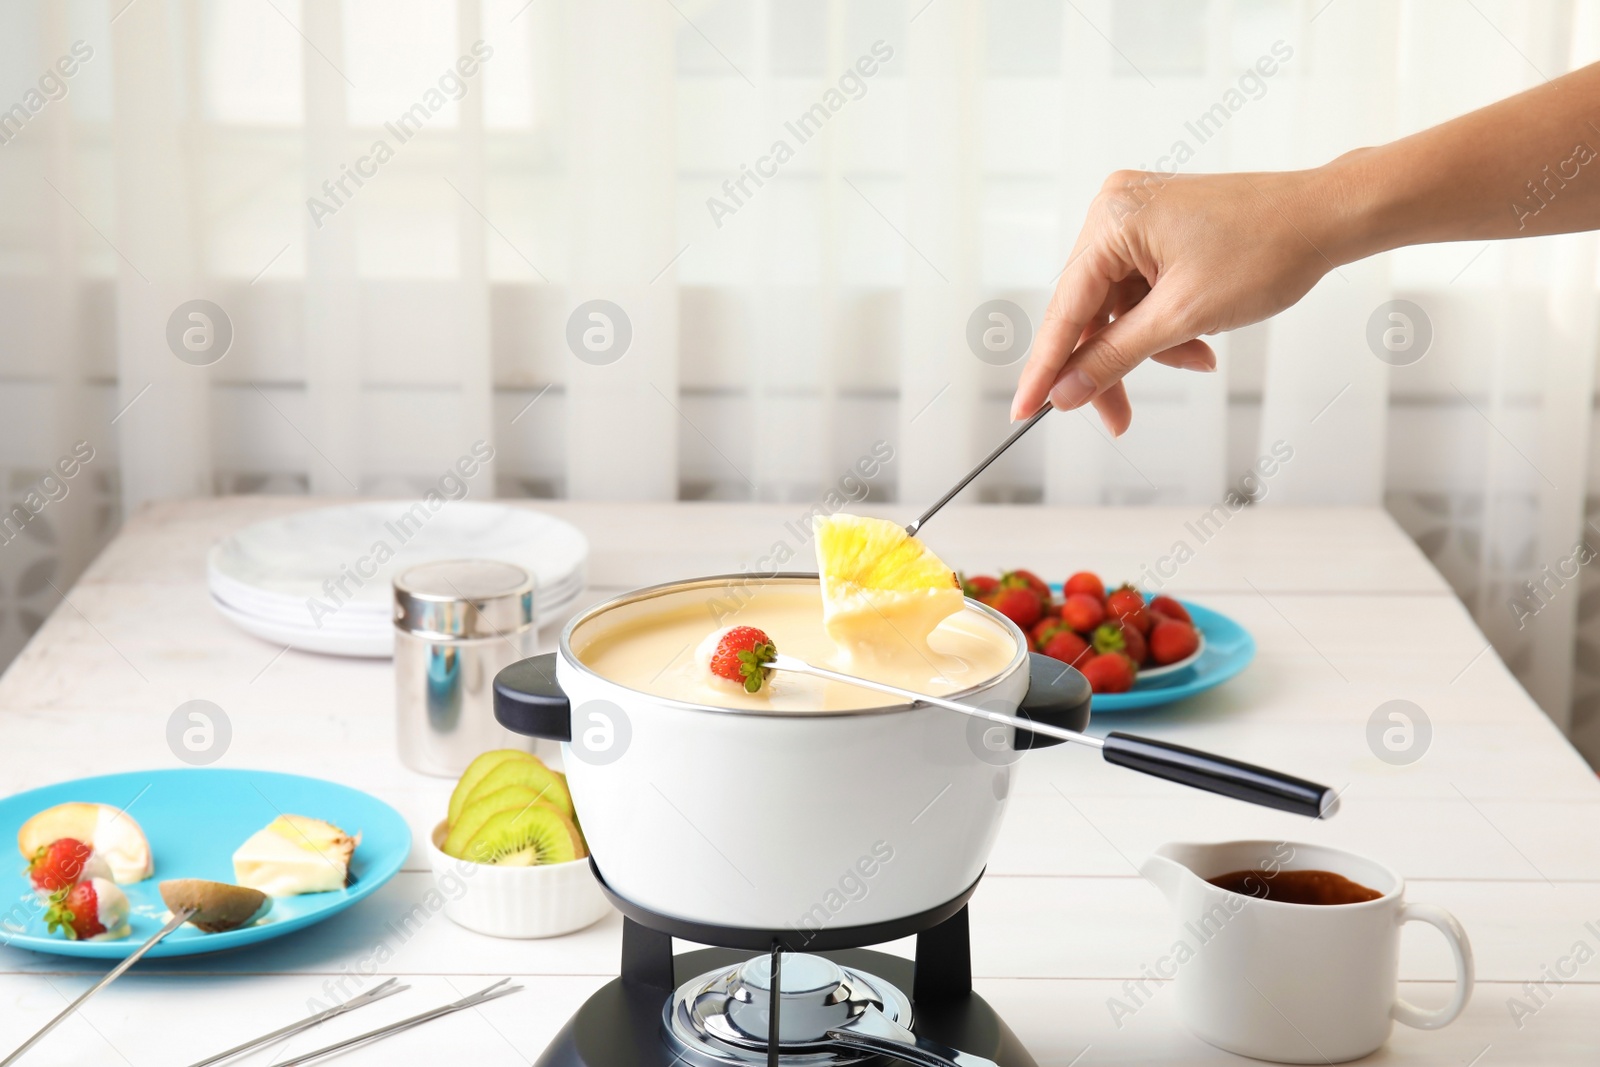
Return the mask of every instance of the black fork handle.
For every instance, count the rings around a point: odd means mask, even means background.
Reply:
[[[1316,818],[1326,818],[1338,811],[1337,793],[1329,787],[1258,766],[1174,744],[1112,731],[1105,737],[1101,755],[1107,762],[1178,783],[1255,804]]]

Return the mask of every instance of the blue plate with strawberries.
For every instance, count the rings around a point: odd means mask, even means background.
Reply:
[[[1113,713],[1151,708],[1176,702],[1222,684],[1244,670],[1254,658],[1256,648],[1254,640],[1242,626],[1227,616],[1189,601],[1179,600],[1200,635],[1201,644],[1197,653],[1181,663],[1144,672],[1137,677],[1131,690],[1117,693],[1095,693],[1092,702],[1092,713]],[[1051,583],[1051,591],[1058,598],[1062,596],[1061,583]]]
[[[1197,657],[1189,664],[1176,671],[1162,673],[1158,678],[1137,678],[1132,690],[1120,693],[1094,694],[1091,706],[1093,713],[1111,713],[1151,708],[1175,702],[1220,685],[1244,670],[1254,658],[1256,649],[1254,639],[1240,624],[1220,613],[1185,600],[1180,600],[1204,640]]]
[[[147,958],[187,956],[247,946],[289,934],[335,915],[375,892],[398,872],[412,849],[410,828],[394,808],[365,793],[333,782],[289,774],[248,770],[188,768],[136,772],[80,779],[27,791],[0,800],[0,842],[15,842],[22,824],[39,812],[70,802],[90,802],[124,809],[147,838],[155,872],[148,879],[120,886],[130,905],[129,936],[114,940],[69,940],[46,929],[47,902],[35,893],[25,869],[28,858],[16,856],[10,874],[0,865],[0,944],[58,955],[123,959],[161,928],[170,916],[159,892],[160,881],[193,877],[233,884],[232,853],[251,836],[285,813],[323,820],[360,839],[350,859],[348,884],[341,889],[271,899],[271,909],[252,923],[230,931],[209,934],[186,924],[149,951]]]

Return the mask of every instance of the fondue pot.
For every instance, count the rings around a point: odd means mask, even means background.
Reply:
[[[795,712],[721,708],[650,695],[606,680],[583,663],[580,651],[601,635],[747,587],[749,575],[728,575],[666,584],[630,592],[581,613],[564,628],[557,651],[509,665],[495,680],[495,710],[500,723],[516,732],[562,741],[568,782],[601,884],[624,911],[673,919],[677,936],[691,936],[698,925],[719,933],[701,943],[757,948],[771,944],[772,931],[787,931],[790,948],[872,943],[938,923],[960,909],[975,887],[994,842],[1023,750],[1059,743],[1058,739],[919,703],[890,703],[863,709]],[[1081,673],[1031,652],[1016,624],[972,599],[964,609],[987,617],[1011,641],[1014,653],[997,675],[945,699],[1057,728],[1081,732],[1089,720],[1091,692]],[[1313,815],[1331,813],[1331,792],[1312,783],[1159,742],[1113,734],[1103,742],[1106,760],[1202,788]],[[815,574],[783,574],[763,581],[775,587],[817,584]]]

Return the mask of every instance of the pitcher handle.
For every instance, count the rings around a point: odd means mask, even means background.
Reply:
[[[1474,965],[1471,945],[1465,930],[1452,914],[1439,906],[1423,903],[1408,903],[1403,906],[1398,918],[1399,923],[1418,921],[1430,924],[1443,933],[1452,951],[1456,971],[1454,992],[1451,1001],[1442,1008],[1431,1010],[1423,1009],[1397,997],[1391,1009],[1392,1018],[1405,1025],[1426,1030],[1440,1029],[1455,1020],[1467,1004],[1474,986]]]

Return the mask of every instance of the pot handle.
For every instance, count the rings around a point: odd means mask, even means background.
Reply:
[[[502,669],[494,679],[494,714],[500,724],[515,733],[562,742],[571,741],[571,716],[569,699],[556,681],[556,653],[547,653],[518,661]]]
[[[1337,793],[1331,788],[1265,768],[1174,744],[1112,731],[1104,739],[1102,754],[1105,761],[1150,775],[1251,803],[1316,818],[1331,817],[1338,809]]]
[[[1092,693],[1089,684],[1082,674],[1068,664],[1036,652],[1029,652],[1029,687],[1016,712],[1016,717],[1079,732],[1087,727],[1090,717]],[[1063,743],[1061,739],[1038,733],[1016,730],[1013,747],[1019,751],[1053,746]]]

